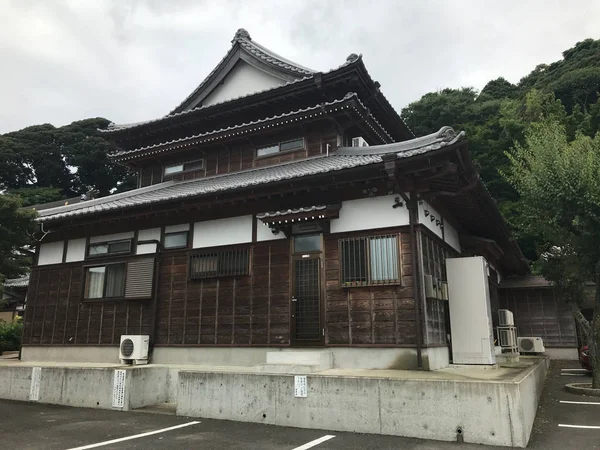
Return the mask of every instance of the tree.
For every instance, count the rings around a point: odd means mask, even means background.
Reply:
[[[565,126],[552,117],[546,120],[532,124],[526,131],[524,144],[517,144],[508,155],[511,165],[506,177],[519,193],[523,216],[523,226],[527,231],[536,233],[540,238],[541,254],[551,256],[541,259],[542,271],[560,289],[568,293],[566,300],[576,309],[583,281],[590,280],[597,282],[592,323],[582,329],[588,333],[590,359],[594,370],[593,387],[600,390],[600,232],[600,135],[592,138],[579,133],[574,140],[569,142]],[[581,323],[581,317],[576,314],[576,318]]]
[[[34,242],[32,236],[35,229],[35,224],[34,219],[36,215],[34,211],[21,208],[21,202],[18,197],[2,194],[0,197],[0,282],[7,278],[11,278],[24,275],[27,271],[31,262],[31,252],[26,248]]]

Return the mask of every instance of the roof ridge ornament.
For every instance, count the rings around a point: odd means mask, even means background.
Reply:
[[[351,53],[346,59],[347,64],[348,63],[351,63],[356,61],[362,57],[362,55],[359,55],[355,53]]]
[[[232,43],[235,43],[236,41],[243,40],[251,41],[252,39],[250,35],[247,30],[243,28],[239,28],[236,32],[232,41]]]

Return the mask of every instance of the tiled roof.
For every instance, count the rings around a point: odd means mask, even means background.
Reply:
[[[205,109],[213,108],[220,105],[266,92],[280,89],[303,81],[312,79],[314,74],[311,72],[303,76],[286,82],[280,85],[262,90],[242,95],[229,99],[207,105],[203,105],[177,112],[177,108],[168,114],[160,118],[125,124],[116,124],[112,123],[105,129],[99,129],[98,131],[104,133],[108,133],[121,130],[130,129],[152,123],[158,122],[172,118],[185,115]],[[327,74],[335,71],[357,62],[361,60],[361,56],[352,53],[342,65],[322,73]],[[181,103],[183,104],[197,92],[203,84],[201,85]],[[211,77],[221,63],[219,63],[215,69],[208,75],[206,79]],[[254,46],[257,43],[253,42]]]
[[[6,279],[3,284],[6,287],[14,287],[12,288],[21,287],[27,287],[29,283],[29,275],[27,275],[22,277],[13,279]]]
[[[456,132],[448,127],[444,127],[439,132],[420,138],[393,144],[356,148],[342,147],[328,156],[323,155],[276,165],[185,181],[170,181],[130,191],[80,203],[40,211],[37,220],[41,222],[58,219],[117,210],[155,203],[164,202],[263,185],[282,181],[374,164],[382,162],[381,154],[396,153],[398,158],[406,158],[442,148],[458,141],[465,134]]]
[[[356,157],[334,156],[319,156],[273,166],[185,181],[171,181],[151,186],[72,205],[64,206],[41,211],[37,220],[41,222],[49,220],[122,209],[143,205],[192,197],[250,187],[329,172],[338,171],[364,165],[381,162],[381,158],[377,156],[360,156]]]
[[[327,209],[327,205],[315,205],[315,206],[295,208],[293,209],[282,210],[257,214],[256,217],[259,219],[273,218],[293,214],[306,213],[316,211],[322,211]]]
[[[168,150],[209,142],[226,137],[243,135],[251,132],[316,116],[351,106],[343,104],[353,100],[361,106],[365,114],[376,123],[380,130],[372,129],[384,140],[393,140],[390,136],[367,110],[358,97],[356,93],[348,93],[343,98],[329,102],[322,103],[312,106],[241,124],[229,127],[180,138],[165,142],[158,143],[130,150],[119,151],[109,156],[122,160],[130,159],[141,153],[156,154]],[[383,129],[384,137],[378,132]]]
[[[389,144],[364,147],[340,147],[336,152],[337,155],[354,156],[380,155],[386,154],[395,153],[400,157],[408,157],[444,147],[455,143],[464,137],[464,132],[456,133],[451,127],[445,126],[438,131],[431,134],[410,140],[397,142]]]

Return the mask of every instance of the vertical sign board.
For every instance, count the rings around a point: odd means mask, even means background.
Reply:
[[[300,398],[306,398],[307,396],[307,377],[305,376],[296,376],[294,377],[295,387],[295,397]]]
[[[42,367],[34,367],[32,368],[30,389],[29,398],[30,401],[39,401],[40,387],[41,377],[41,373]]]
[[[126,370],[118,369],[114,370],[113,391],[112,403],[112,407],[117,408],[124,408],[125,392]]]

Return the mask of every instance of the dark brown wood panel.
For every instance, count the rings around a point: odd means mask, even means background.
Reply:
[[[516,327],[518,336],[541,336],[546,347],[577,347],[577,333],[573,315],[566,303],[556,296],[555,290],[550,287],[543,288],[521,288],[499,289],[498,293],[499,307],[513,312]]]
[[[339,262],[338,239],[343,236],[331,235],[325,237],[325,252],[326,294],[325,303],[326,345],[338,346],[367,345],[372,346],[385,345],[390,346],[411,345],[416,342],[416,334],[414,300],[412,282],[412,271],[410,253],[410,237],[408,233],[400,233],[401,249],[401,262],[402,284],[389,286],[340,287],[339,276]],[[368,236],[376,234],[390,234],[391,230],[383,230],[346,234],[342,237],[359,236]]]

